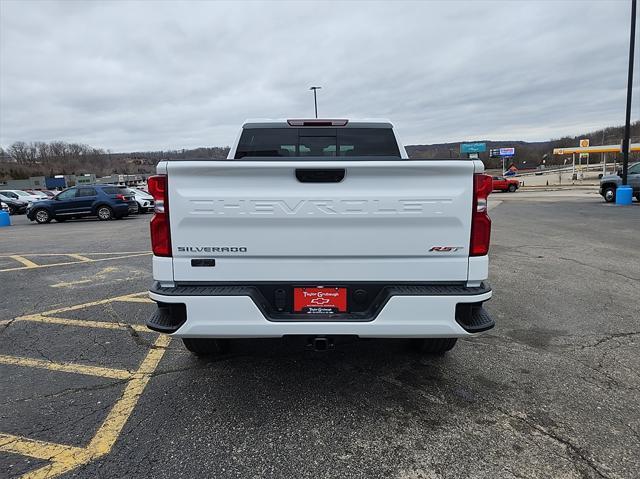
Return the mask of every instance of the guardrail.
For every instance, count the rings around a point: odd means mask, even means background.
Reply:
[[[564,165],[557,168],[548,168],[523,172],[524,173],[516,173],[515,177],[537,176],[561,172],[569,172],[573,171],[573,165],[568,166]],[[603,167],[603,163],[595,163],[597,164],[581,165],[575,165],[575,171],[602,171]],[[607,172],[612,173],[618,170],[618,163],[607,163],[606,168]],[[610,168],[611,164],[614,167]]]

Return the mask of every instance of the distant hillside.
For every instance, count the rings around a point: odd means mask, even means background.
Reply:
[[[0,179],[23,179],[32,176],[50,176],[58,174],[71,174],[94,173],[99,176],[115,173],[129,174],[154,172],[156,163],[163,159],[185,160],[192,159],[225,159],[230,148],[226,147],[206,147],[184,150],[113,153],[86,145],[69,143],[59,142],[17,142],[4,150],[0,147]],[[519,168],[534,168],[541,164],[546,155],[546,165],[561,164],[565,158],[554,158],[552,152],[554,148],[576,146],[580,138],[590,138],[591,145],[612,144],[620,144],[623,134],[623,127],[618,126],[570,137],[566,137],[540,142],[476,140],[487,143],[487,149],[505,147],[515,147],[516,153],[514,160]],[[421,158],[430,159],[459,157],[460,142],[427,145],[411,145],[406,147],[411,158]],[[497,159],[490,159],[487,152],[479,155],[488,168],[498,168],[501,162]],[[640,120],[632,124],[631,135],[633,142],[640,142]],[[613,161],[622,155],[608,155],[608,160]],[[636,153],[631,155],[634,160],[640,160],[640,155]],[[599,160],[601,155],[595,155],[594,161]]]
[[[591,146],[606,144],[620,144],[624,133],[624,126],[618,126],[570,137],[538,142],[526,142],[518,140],[509,141],[473,140],[473,142],[485,142],[488,150],[493,148],[514,147],[516,152],[515,162],[521,167],[534,168],[541,164],[546,154],[546,165],[560,164],[564,161],[564,157],[554,157],[552,153],[554,148],[577,146],[580,139],[589,138]],[[427,159],[459,157],[460,146],[461,142],[424,145],[410,145],[406,147],[408,153],[411,158],[423,158]],[[498,159],[490,159],[488,151],[479,155],[482,160],[488,168],[498,168],[502,162]],[[631,127],[631,142],[640,142],[640,121],[635,121]],[[610,154],[607,159],[612,161],[621,155]],[[633,153],[631,158],[640,159],[640,155]],[[594,160],[600,161],[599,153]]]

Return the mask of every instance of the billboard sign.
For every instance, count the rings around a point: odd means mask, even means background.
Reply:
[[[500,148],[500,156],[514,156],[515,154],[515,148]]]
[[[485,152],[486,150],[486,144],[484,143],[462,143],[460,146],[460,154],[478,153]]]
[[[515,148],[497,148],[493,149],[490,149],[490,157],[493,158],[497,158],[513,156],[515,155]]]

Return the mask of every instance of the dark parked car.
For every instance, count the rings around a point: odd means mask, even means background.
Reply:
[[[620,169],[617,174],[613,174],[602,176],[600,180],[600,194],[602,195],[606,202],[614,202],[615,200],[617,187],[622,184],[622,172]],[[632,187],[633,194],[640,203],[640,162],[629,166],[627,180],[628,178],[628,185]]]
[[[0,193],[0,201],[4,203],[8,206],[10,216],[11,215],[20,214],[24,214],[27,209],[28,202]]]
[[[31,204],[27,210],[27,217],[31,220],[40,223],[47,223],[54,219],[59,222],[65,221],[66,219],[90,216],[96,216],[101,220],[118,219],[133,213],[137,213],[137,204],[132,193],[125,187],[110,185],[84,185],[70,188],[61,192],[52,199],[39,201]]]

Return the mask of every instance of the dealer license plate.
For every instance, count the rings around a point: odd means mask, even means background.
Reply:
[[[321,314],[342,313],[347,312],[347,289],[340,287],[296,287],[294,290],[294,312],[314,314]]]

